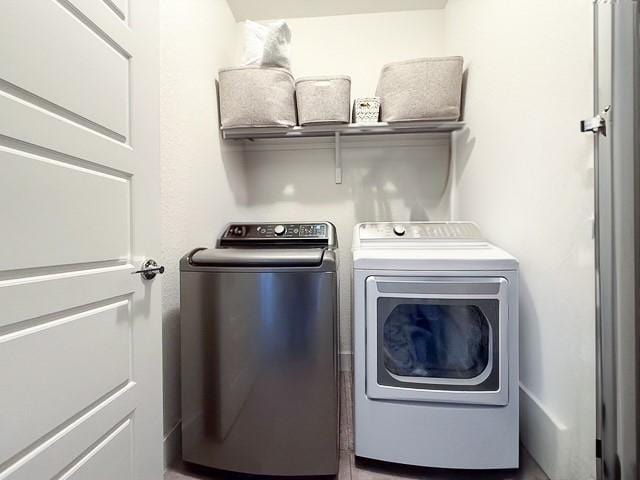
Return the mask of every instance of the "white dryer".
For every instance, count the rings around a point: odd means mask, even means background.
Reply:
[[[484,240],[475,224],[458,222],[412,222],[408,223],[365,223],[356,225],[353,238],[353,267],[355,454],[362,457],[413,465],[448,468],[479,469],[517,468],[519,455],[518,326],[518,263],[515,258]]]

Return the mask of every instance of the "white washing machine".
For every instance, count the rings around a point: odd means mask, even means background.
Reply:
[[[459,222],[412,222],[408,223],[363,223],[355,227],[353,245],[353,271],[355,450],[357,456],[405,464],[433,467],[471,469],[518,468],[519,454],[518,323],[518,263],[515,258],[484,240],[475,224]]]

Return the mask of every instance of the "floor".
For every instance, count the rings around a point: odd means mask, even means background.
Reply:
[[[548,480],[548,478],[531,457],[526,450],[521,449],[521,468],[517,470],[497,471],[470,471],[435,469],[413,467],[356,459],[353,452],[352,408],[346,408],[352,406],[352,388],[351,377],[349,373],[341,373],[341,404],[343,408],[341,417],[340,434],[340,462],[337,480],[392,480],[399,479],[446,480]],[[185,466],[179,465],[166,472],[164,480],[219,480],[232,477],[217,471],[196,471]]]

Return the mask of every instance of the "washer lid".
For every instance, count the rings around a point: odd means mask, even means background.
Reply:
[[[325,249],[321,248],[289,249],[261,249],[239,248],[218,248],[199,250],[191,256],[191,264],[198,266],[252,267],[291,267],[318,266],[322,264]]]

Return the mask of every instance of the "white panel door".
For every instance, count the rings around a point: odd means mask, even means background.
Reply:
[[[0,480],[80,479],[85,480],[160,480],[162,476],[161,360],[160,277],[148,281],[134,273],[145,259],[159,255],[159,164],[158,139],[157,0],[5,0],[0,18]]]

